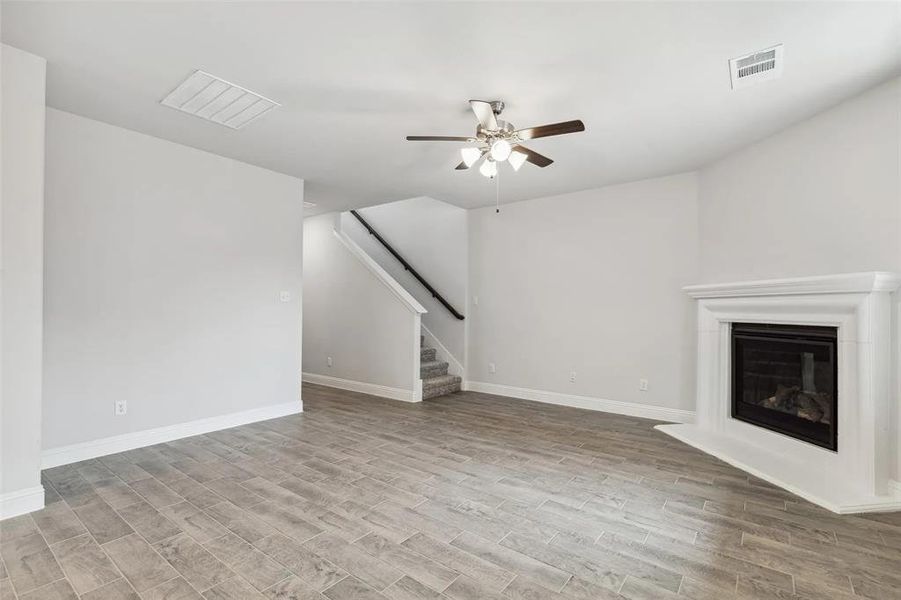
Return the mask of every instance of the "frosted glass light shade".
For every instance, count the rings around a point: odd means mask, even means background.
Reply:
[[[511,153],[512,148],[510,143],[507,141],[502,139],[494,142],[491,147],[491,156],[495,161],[502,162],[508,159]]]
[[[515,171],[518,171],[525,162],[527,158],[527,154],[514,150],[510,154],[508,161]]]
[[[490,178],[494,178],[497,173],[497,163],[492,160],[486,160],[480,168],[480,173],[486,177]]]
[[[481,156],[482,152],[480,149],[472,147],[468,147],[461,150],[462,159],[464,163],[467,167],[471,167]]]

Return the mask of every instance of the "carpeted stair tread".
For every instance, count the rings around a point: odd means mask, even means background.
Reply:
[[[434,361],[421,361],[420,378],[422,379],[426,379],[447,374],[449,363],[436,360]]]
[[[449,385],[460,382],[461,378],[458,376],[447,374],[423,379],[423,387],[439,387]]]
[[[460,391],[462,381],[459,376],[449,375],[443,375],[426,379],[423,379],[423,399],[428,399],[453,393]]]

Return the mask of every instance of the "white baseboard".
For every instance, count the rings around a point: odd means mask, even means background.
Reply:
[[[6,493],[0,495],[0,519],[6,519],[39,510],[44,508],[44,490],[43,486],[39,485],[33,487]]]
[[[152,429],[129,433],[71,445],[49,449],[42,452],[42,469],[50,468],[148,446],[220,430],[299,413],[303,410],[302,401],[298,401],[269,406]]]
[[[694,411],[610,400],[538,390],[474,381],[466,381],[464,390],[485,393],[565,406],[651,419],[662,421],[680,423],[694,423]]]
[[[369,383],[304,372],[301,379],[306,382],[344,390],[362,393],[389,399],[410,402],[414,402],[421,401],[421,389],[419,395],[420,399],[416,400],[416,394],[415,390],[396,388]]]

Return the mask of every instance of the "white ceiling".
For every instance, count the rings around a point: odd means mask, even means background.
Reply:
[[[467,99],[503,99],[508,104],[504,117],[518,127],[582,118],[587,128],[585,133],[531,141],[528,146],[558,161],[544,170],[527,164],[519,173],[501,172],[501,202],[550,195],[688,170],[794,123],[901,72],[901,33],[898,3],[831,2],[473,3],[224,3],[87,3],[65,2],[2,2],[2,41],[48,59],[48,105],[304,178],[308,200],[318,203],[320,212],[426,195],[469,208],[494,203],[495,185],[475,172],[455,172],[460,144],[405,142],[406,134],[470,135],[476,126]],[[193,69],[204,70],[281,102],[282,106],[241,130],[229,130],[158,104]],[[785,43],[785,70],[782,79],[732,92],[727,59],[779,43]]]

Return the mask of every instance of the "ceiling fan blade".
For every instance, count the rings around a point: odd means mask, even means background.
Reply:
[[[532,139],[559,135],[584,131],[585,127],[581,120],[570,121],[522,129],[515,132],[519,139],[524,141]]]
[[[555,161],[547,157],[520,145],[515,145],[512,150],[526,154],[526,161],[527,161],[539,167],[547,167]]]
[[[498,129],[498,124],[491,103],[479,100],[470,100],[471,107],[483,129],[493,131]]]
[[[476,141],[475,138],[459,136],[406,136],[406,141],[454,141],[465,142]]]
[[[462,162],[455,167],[455,170],[467,170],[474,167],[480,163],[488,153],[488,149],[482,149],[480,157],[469,166],[466,165],[465,161]]]

